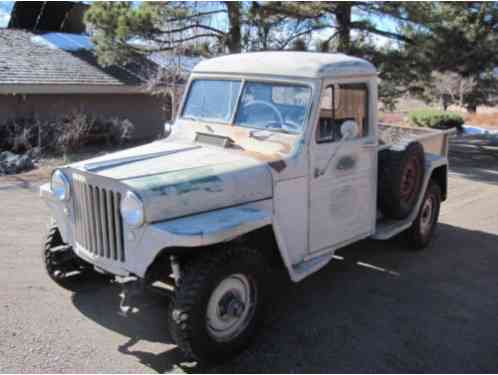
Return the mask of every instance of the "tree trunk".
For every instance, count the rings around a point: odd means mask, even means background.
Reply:
[[[339,52],[347,54],[351,52],[351,11],[352,5],[349,3],[339,3],[336,5],[335,16],[338,30],[339,40],[337,50]]]
[[[226,44],[230,53],[237,53],[241,52],[241,20],[240,3],[236,2],[226,2],[227,10],[228,11],[229,29]]]
[[[466,108],[468,113],[475,114],[477,110],[477,105],[475,104],[467,104]]]

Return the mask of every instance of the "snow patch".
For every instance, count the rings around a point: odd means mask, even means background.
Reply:
[[[470,125],[463,125],[464,134],[467,135],[480,135],[485,136],[490,138],[494,138],[498,139],[498,130],[491,130],[474,126]]]
[[[64,33],[58,32],[52,32],[31,37],[31,42],[36,45],[43,46],[53,49],[60,49],[68,51],[89,50],[93,50],[94,46],[89,36],[77,34]]]
[[[5,11],[2,9],[0,9],[0,28],[8,27],[6,26],[8,25],[10,18],[10,14],[9,14]]]

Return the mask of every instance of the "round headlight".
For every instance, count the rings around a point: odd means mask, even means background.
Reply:
[[[58,199],[62,201],[67,201],[70,197],[70,183],[68,178],[64,174],[61,170],[58,169],[53,172],[51,179],[51,190]]]
[[[144,222],[144,214],[143,203],[137,195],[130,191],[128,191],[124,199],[122,200],[120,210],[123,220],[129,225],[133,227],[137,227],[141,226]]]

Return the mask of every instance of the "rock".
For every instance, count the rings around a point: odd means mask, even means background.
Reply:
[[[33,160],[38,160],[41,156],[41,148],[39,147],[34,147],[27,151],[25,155],[27,155]]]
[[[19,156],[14,153],[9,151],[5,151],[0,153],[0,161],[7,161],[7,162]]]
[[[32,169],[34,165],[33,164],[31,157],[26,154],[17,159],[15,165],[17,173],[24,171],[26,171]]]
[[[14,174],[29,170],[35,167],[31,158],[28,154],[22,155],[17,155],[9,151],[5,151],[0,154],[0,174]]]

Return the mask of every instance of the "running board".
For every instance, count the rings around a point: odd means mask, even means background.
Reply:
[[[376,223],[376,231],[371,237],[372,239],[381,240],[386,240],[391,238],[402,232],[410,227],[414,219],[410,215],[408,219],[400,220],[382,220]]]

